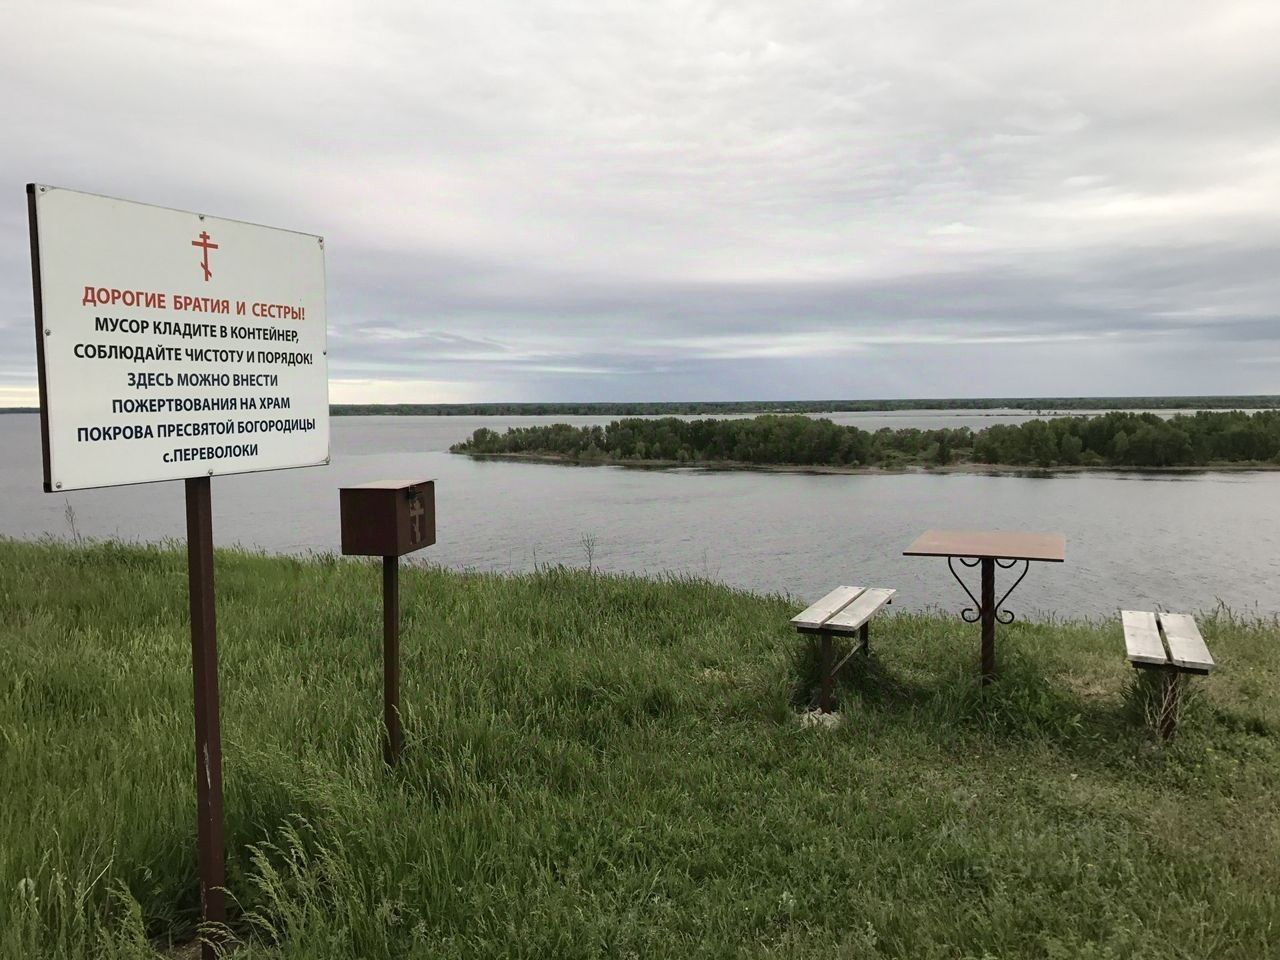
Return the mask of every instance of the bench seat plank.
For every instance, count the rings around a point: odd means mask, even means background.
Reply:
[[[1159,618],[1168,644],[1170,662],[1181,669],[1207,673],[1213,669],[1214,662],[1192,616],[1184,614],[1161,613]]]
[[[790,622],[792,626],[802,630],[815,630],[820,628],[832,617],[841,611],[856,599],[863,592],[863,588],[855,586],[839,586],[796,616]]]
[[[869,588],[864,591],[852,602],[825,623],[822,629],[838,633],[854,633],[890,601],[897,591],[886,588]]]
[[[1168,658],[1159,631],[1154,613],[1143,611],[1121,610],[1128,659],[1132,662],[1161,666],[1168,665]]]

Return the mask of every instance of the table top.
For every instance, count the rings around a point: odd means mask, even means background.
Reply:
[[[939,556],[975,558],[990,558],[1060,562],[1065,561],[1065,538],[1062,534],[1019,531],[989,531],[929,530],[917,538],[903,553],[908,556]]]

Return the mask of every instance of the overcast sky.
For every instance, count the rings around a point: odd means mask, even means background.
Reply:
[[[327,252],[332,400],[378,402],[1280,393],[1280,2],[1092,2],[541,2],[198,3],[3,0],[0,12],[0,326],[0,405],[36,402],[25,184],[29,180],[324,234]]]

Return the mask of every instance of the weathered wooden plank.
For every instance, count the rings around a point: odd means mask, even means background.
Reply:
[[[823,626],[830,618],[845,608],[863,592],[863,588],[855,586],[839,586],[796,616],[789,623],[798,629],[816,629]]]
[[[1168,664],[1168,657],[1161,639],[1155,613],[1142,611],[1121,610],[1127,654],[1130,662],[1163,666]]]
[[[891,600],[896,593],[895,589],[881,588],[869,588],[824,624],[824,629],[839,633],[854,633]]]
[[[1162,613],[1158,616],[1168,644],[1170,661],[1181,669],[1208,673],[1214,668],[1214,662],[1192,616],[1184,614]]]

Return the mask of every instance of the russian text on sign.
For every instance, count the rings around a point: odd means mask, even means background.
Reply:
[[[28,189],[40,326],[41,401],[47,489],[65,489],[324,463],[329,457],[323,247],[318,237],[52,188]],[[173,448],[165,438],[252,435],[257,442]]]

